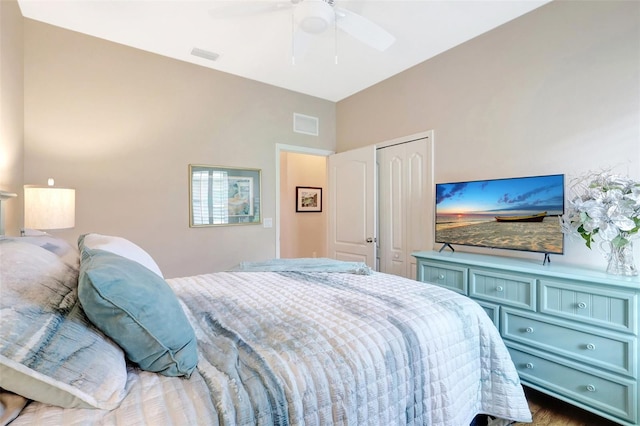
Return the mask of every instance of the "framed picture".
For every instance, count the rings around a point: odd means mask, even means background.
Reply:
[[[296,212],[322,212],[322,188],[318,187],[308,187],[296,186]]]
[[[201,165],[189,165],[190,227],[198,227],[243,224],[257,224],[262,223],[260,208],[261,188],[261,170]]]

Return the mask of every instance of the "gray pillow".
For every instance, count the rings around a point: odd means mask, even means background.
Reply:
[[[125,357],[121,349],[91,324],[83,312],[77,297],[77,285],[78,269],[71,267],[55,254],[37,245],[24,243],[17,239],[2,239],[0,243],[0,280],[2,284],[2,296],[0,300],[0,373],[2,388],[33,400],[68,408],[89,408],[112,409],[118,406],[127,393],[127,373]]]
[[[33,244],[43,248],[55,254],[65,263],[74,269],[78,269],[79,263],[79,253],[78,249],[72,246],[62,239],[42,232],[39,232],[38,234],[21,237],[0,237],[0,238],[7,239],[24,243]]]

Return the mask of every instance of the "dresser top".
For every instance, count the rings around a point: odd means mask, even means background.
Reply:
[[[550,262],[545,265],[542,264],[542,257],[538,260],[472,253],[443,251],[419,251],[411,254],[416,258],[467,264],[468,265],[494,268],[557,278],[575,279],[613,285],[640,291],[640,276],[627,277],[608,274],[603,269],[599,270],[581,266],[575,266]]]

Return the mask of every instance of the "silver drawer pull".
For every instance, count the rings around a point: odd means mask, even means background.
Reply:
[[[581,309],[585,309],[587,306],[588,305],[584,302],[579,302],[577,306]]]
[[[528,327],[524,330],[528,333],[532,333],[534,332],[534,328],[532,327]]]
[[[594,385],[590,384],[586,386],[587,391],[591,392],[595,392],[596,391],[596,387]]]
[[[533,363],[529,362],[525,364],[525,367],[528,369],[533,369],[534,367]]]
[[[596,345],[592,343],[588,343],[586,346],[587,349],[590,350],[594,350],[596,349]]]
[[[505,289],[501,286],[497,286],[496,289],[497,292],[501,292]]]
[[[438,276],[438,280],[443,280],[445,277],[445,275],[443,274],[439,274]]]

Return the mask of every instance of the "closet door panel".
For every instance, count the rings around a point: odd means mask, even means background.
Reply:
[[[406,256],[409,260],[406,262],[407,270],[406,276],[416,280],[416,259],[410,255],[414,252],[428,248],[428,237],[431,224],[428,213],[428,202],[429,192],[427,189],[427,152],[425,140],[418,140],[405,145],[407,169],[406,172],[407,182],[406,186],[407,190],[406,213]]]
[[[397,275],[405,276],[406,266],[406,231],[405,219],[406,215],[405,194],[405,167],[404,150],[401,145],[391,147],[379,150],[378,155],[380,191],[379,207],[380,211],[380,243],[381,271]]]
[[[428,248],[427,241],[431,224],[429,219],[427,198],[430,194],[427,187],[427,143],[426,138],[414,141],[403,143],[378,149],[377,154],[379,188],[380,192],[379,199],[379,261],[380,271],[416,279],[416,262],[410,253]]]

